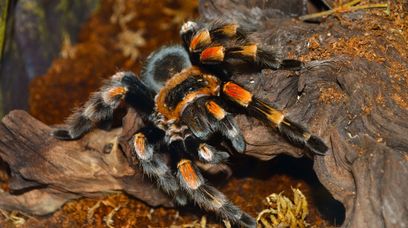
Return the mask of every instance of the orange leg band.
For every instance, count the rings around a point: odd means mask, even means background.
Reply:
[[[195,170],[192,165],[190,160],[183,159],[178,163],[177,167],[179,170],[185,182],[188,186],[188,187],[192,189],[196,189],[201,185],[201,181]]]
[[[223,92],[232,100],[245,107],[247,107],[252,100],[252,95],[251,93],[240,86],[232,82],[228,82],[224,84],[223,88]]]

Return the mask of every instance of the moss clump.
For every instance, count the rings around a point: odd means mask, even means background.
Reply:
[[[308,225],[305,220],[308,214],[308,204],[306,198],[300,190],[292,187],[294,197],[293,201],[283,195],[283,192],[278,194],[274,193],[265,198],[267,208],[260,212],[257,218],[258,227],[288,227],[292,228],[301,227],[307,227]]]

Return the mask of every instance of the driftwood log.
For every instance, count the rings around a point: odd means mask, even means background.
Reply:
[[[118,138],[122,129],[110,131],[95,130],[88,134],[82,140],[64,142],[54,139],[50,134],[52,128],[38,121],[23,111],[13,111],[3,119],[1,127],[1,157],[10,167],[11,175],[9,186],[13,194],[5,192],[0,192],[0,207],[10,210],[19,210],[39,215],[47,214],[56,210],[68,200],[85,196],[89,197],[120,190],[124,190],[129,194],[143,200],[150,205],[155,206],[162,205],[171,206],[167,197],[148,182],[144,180],[143,175],[130,167],[122,152],[118,147]]]
[[[334,18],[320,24],[310,24],[283,18],[256,1],[239,4],[232,1],[201,1],[200,12],[204,19],[224,17],[258,29],[252,36],[263,44],[278,46],[284,55],[294,55],[307,61],[306,69],[299,72],[265,70],[260,73],[234,75],[234,79],[253,91],[258,96],[283,109],[292,119],[305,124],[315,134],[321,136],[330,148],[327,156],[314,156],[314,170],[322,184],[346,207],[346,217],[342,227],[408,227],[408,180],[408,107],[407,103],[408,83],[407,73],[408,61],[392,43],[380,36],[366,35],[360,26],[351,26],[349,22],[360,23],[368,15],[363,12],[349,14],[344,18]],[[138,163],[130,155],[125,141],[143,124],[135,112],[130,111],[123,121],[123,128],[107,132],[96,129],[78,141],[61,142],[50,137],[50,128],[21,111],[13,111],[3,119],[0,128],[0,156],[10,167],[10,192],[0,192],[0,208],[23,211],[40,215],[53,212],[68,200],[84,196],[92,196],[109,192],[122,190],[154,206],[162,205],[171,206],[169,199],[159,191],[135,169],[128,165]],[[264,160],[269,160],[282,153],[297,157],[302,157],[306,151],[292,146],[274,131],[251,118],[239,114],[236,118],[248,144],[246,154]],[[335,44],[346,44],[339,41],[364,36],[371,41],[350,53]],[[401,74],[394,75],[395,62],[399,63],[399,69]]]

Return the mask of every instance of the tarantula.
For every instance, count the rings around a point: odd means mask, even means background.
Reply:
[[[303,69],[303,63],[296,60],[282,59],[274,52],[263,48],[249,38],[249,31],[237,24],[217,21],[209,23],[188,22],[183,25],[180,31],[183,45],[166,46],[151,54],[147,59],[140,78],[131,72],[119,72],[112,76],[99,91],[93,93],[88,101],[66,120],[67,127],[53,130],[53,134],[57,139],[68,140],[77,139],[95,126],[110,126],[115,110],[123,102],[138,111],[142,116],[146,125],[135,133],[129,143],[133,154],[138,159],[141,170],[156,181],[159,187],[173,197],[178,204],[183,205],[190,200],[207,210],[213,211],[219,216],[241,226],[256,227],[255,220],[232,203],[219,191],[206,183],[195,161],[210,164],[220,164],[226,161],[230,156],[221,145],[214,145],[210,139],[216,135],[221,136],[235,152],[242,153],[245,149],[245,140],[233,118],[233,113],[242,112],[261,120],[266,124],[276,128],[278,132],[293,144],[305,148],[318,155],[323,155],[328,148],[320,138],[310,133],[304,126],[289,119],[275,107],[255,97],[252,93],[230,79],[236,65],[244,65],[255,71],[267,68],[275,70],[283,69],[298,70]],[[161,155],[164,150],[170,157],[170,166]]]

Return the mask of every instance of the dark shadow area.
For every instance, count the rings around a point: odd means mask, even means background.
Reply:
[[[232,158],[231,163],[233,167],[234,176],[238,178],[245,178],[250,177],[266,181],[277,175],[283,175],[296,181],[304,181],[310,189],[311,198],[308,198],[310,204],[314,205],[323,219],[327,221],[330,225],[339,226],[345,221],[345,207],[331,195],[329,191],[320,183],[313,169],[313,161],[307,157],[299,158],[295,158],[283,155],[275,158],[270,161],[260,161],[256,159],[247,157],[243,158]]]
[[[333,4],[334,1],[318,0],[309,0],[308,3],[312,5],[315,9],[317,11],[322,11],[330,9],[328,6],[329,4]]]
[[[8,191],[8,184],[10,172],[10,169],[7,163],[5,163],[0,157],[0,192],[1,190],[6,191]]]

